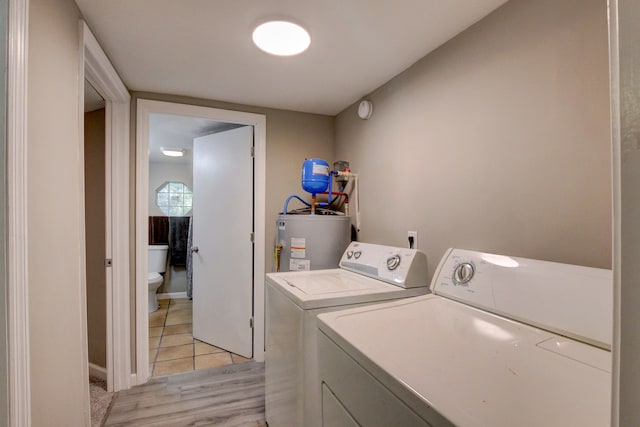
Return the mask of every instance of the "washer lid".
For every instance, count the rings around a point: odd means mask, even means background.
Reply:
[[[419,297],[318,315],[320,329],[362,366],[428,421],[430,406],[455,425],[463,427],[560,426],[606,426],[610,420],[611,352],[581,342],[558,337],[550,332],[494,315],[436,295]],[[565,347],[568,340],[572,344],[564,350],[552,349],[559,343]]]
[[[378,281],[367,279],[361,276],[343,274],[340,270],[325,270],[325,274],[306,275],[308,276],[293,275],[289,277],[283,277],[282,280],[288,285],[296,288],[307,295],[322,295],[364,290],[367,289],[377,289],[385,287]]]
[[[281,291],[290,299],[303,309],[307,309],[385,300],[424,294],[429,290],[425,287],[406,289],[341,269],[329,269],[298,272],[291,272],[271,273],[267,274],[267,283]]]

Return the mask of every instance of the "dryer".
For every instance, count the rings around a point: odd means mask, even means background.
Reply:
[[[563,426],[605,426],[610,424],[611,359],[613,281],[611,271],[485,253],[451,249],[445,254],[431,283],[432,294],[378,305],[319,315],[319,368],[322,390],[324,426],[455,426],[462,427]]]
[[[270,427],[315,427],[321,425],[321,390],[318,373],[317,334],[317,314],[420,295],[428,292],[427,258],[425,254],[417,250],[356,242],[351,242],[343,254],[337,269],[292,272],[270,273],[266,275],[266,333],[265,374],[266,388],[265,407],[266,419]]]

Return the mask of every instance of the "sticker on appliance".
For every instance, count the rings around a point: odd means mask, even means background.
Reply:
[[[291,238],[291,246],[290,244],[291,252],[291,258],[296,258],[301,259],[306,257],[306,238]]]
[[[326,165],[319,164],[313,163],[312,168],[312,174],[314,175],[318,175],[329,176],[329,167]]]
[[[292,271],[310,271],[310,260],[290,259],[290,263],[289,270]]]

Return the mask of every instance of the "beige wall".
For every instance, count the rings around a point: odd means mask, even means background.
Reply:
[[[88,346],[89,362],[106,369],[106,279],[104,261],[106,257],[105,220],[105,109],[101,109],[85,114],[84,129],[85,195],[86,236],[87,304]]]
[[[361,174],[362,241],[405,246],[408,229],[419,231],[419,247],[428,254],[430,276],[447,247],[455,247],[606,268],[611,266],[611,181],[608,94],[607,11],[606,0],[513,0],[417,63],[372,94],[375,110],[370,121],[359,120],[354,105],[339,114],[336,121],[336,156],[351,161],[352,170]]]
[[[89,409],[86,334],[86,320],[84,312],[84,247],[81,243],[84,237],[83,176],[83,152],[80,133],[79,87],[79,37],[78,22],[80,15],[73,0],[32,0],[29,7],[28,62],[27,199],[29,308],[32,426],[85,426],[89,424]]]
[[[287,196],[294,193],[304,195],[300,185],[301,166],[306,157],[314,157],[323,158],[332,163],[334,159],[334,118],[328,116],[248,106],[194,98],[167,95],[132,92],[132,113],[133,117],[132,132],[135,132],[135,105],[138,98],[212,107],[262,114],[266,114],[266,142],[267,146],[266,171],[266,255],[265,259],[267,272],[271,271],[273,263],[273,245],[275,237],[275,221]],[[132,138],[132,146],[135,145],[135,133]],[[135,159],[135,152],[132,147],[132,159]]]

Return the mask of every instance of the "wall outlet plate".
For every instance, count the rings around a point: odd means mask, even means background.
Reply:
[[[409,248],[414,249],[418,249],[418,232],[416,231],[408,231],[407,242],[408,249]]]

